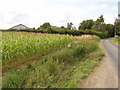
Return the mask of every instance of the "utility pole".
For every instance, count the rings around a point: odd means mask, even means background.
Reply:
[[[120,20],[120,0],[118,3],[118,20]]]
[[[116,37],[116,27],[117,19],[115,19],[115,24],[114,22],[115,30],[114,37]]]
[[[116,33],[117,31],[116,25],[117,23],[120,19],[120,0],[118,3],[118,19],[115,19],[115,24],[114,22],[115,30],[115,37],[117,37]]]

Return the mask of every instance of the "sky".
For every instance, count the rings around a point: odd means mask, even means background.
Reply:
[[[105,19],[105,23],[109,23],[113,24],[115,19],[116,17],[117,19],[118,11],[118,1],[120,0],[0,0],[0,29],[7,29],[19,24],[23,24],[31,28],[37,28],[44,23],[47,22],[54,26],[66,26],[68,22],[72,22],[74,27],[75,26],[78,27],[80,22],[81,22],[84,20],[91,19],[96,20],[99,16],[103,14]]]

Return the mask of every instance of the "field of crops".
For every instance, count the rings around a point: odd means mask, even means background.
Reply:
[[[63,35],[56,35],[52,34],[52,35],[47,34],[35,33],[19,32],[2,32],[2,61],[3,67],[9,66],[11,63],[21,61],[32,57],[46,55],[44,54],[50,53],[56,49],[58,49],[65,46],[68,43],[74,40],[75,39],[71,36]]]
[[[8,65],[8,66],[13,62],[15,62],[20,61],[33,56],[41,54],[40,55],[45,54],[40,58],[39,58],[33,62],[27,62],[24,64],[10,68],[8,72],[4,72],[3,75],[2,80],[2,84],[3,88],[77,88],[80,81],[88,76],[99,63],[103,56],[103,54],[99,46],[100,42],[100,38],[96,36],[92,36],[88,35],[72,37],[72,36],[63,35],[45,34],[35,33],[15,32],[3,32],[2,42],[3,48],[3,65]],[[45,55],[46,52],[50,52],[52,54]]]

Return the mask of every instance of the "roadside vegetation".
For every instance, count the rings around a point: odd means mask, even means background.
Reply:
[[[72,39],[71,41],[71,37],[70,38],[69,36],[71,43],[67,44],[65,47],[58,50],[55,51],[57,52],[54,52],[39,59],[34,62],[29,62],[25,64],[20,67],[16,66],[12,67],[11,71],[9,72],[4,73],[2,81],[3,85],[3,88],[74,88],[78,87],[78,83],[80,83],[82,79],[86,78],[93,70],[98,65],[100,61],[104,55],[100,47],[100,38],[96,36],[84,35],[86,36],[77,36]],[[64,37],[66,37],[65,35]]]
[[[46,22],[41,25],[38,28],[34,29],[36,28],[25,29],[27,30],[23,29],[19,29],[19,30],[14,29],[2,30],[5,31],[19,31],[17,32],[21,31],[28,32],[45,33],[60,34],[65,34],[65,35],[67,34],[75,36],[86,35],[86,34],[89,35],[95,35],[103,39],[103,38],[107,38],[114,37],[115,32],[116,30],[116,34],[119,35],[120,35],[120,20],[116,19],[114,23],[115,24],[107,24],[103,21],[105,20],[103,16],[104,15],[102,15],[98,17],[95,21],[91,19],[87,20],[84,20],[80,23],[78,28],[76,28],[72,22],[68,22],[67,25],[67,27],[62,26],[60,27],[56,26],[52,26],[49,22]]]
[[[67,22],[67,27],[61,26],[62,27],[53,26],[48,22],[44,23],[37,28],[38,29],[33,28],[27,29],[14,29],[2,30],[2,60],[3,72],[3,76],[2,80],[3,88],[77,88],[81,81],[82,80],[88,76],[93,70],[96,66],[98,66],[101,60],[104,55],[100,47],[100,43],[101,39],[109,38],[114,36],[116,30],[117,35],[120,35],[120,20],[116,20],[114,24],[105,24],[103,15],[99,16],[94,22],[92,19],[81,22],[78,28],[78,30],[75,26],[74,27],[72,22]],[[113,42],[119,43],[120,39],[119,37],[117,38],[113,38]]]
[[[117,37],[112,39],[114,43],[119,44],[120,46],[120,37]]]

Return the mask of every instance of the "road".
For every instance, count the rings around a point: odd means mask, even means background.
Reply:
[[[84,80],[83,81],[80,87],[83,88],[118,88],[119,85],[117,84],[119,83],[118,80],[118,70],[120,73],[120,67],[118,68],[119,59],[120,55],[117,54],[119,54],[120,46],[117,46],[119,45],[113,43],[112,40],[113,39],[104,39],[106,40],[102,40],[102,45],[105,52],[105,56],[101,62],[100,66],[96,68],[95,69],[93,72],[94,73],[91,73],[89,77]]]

